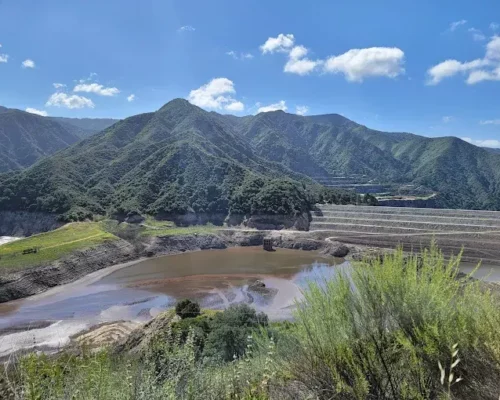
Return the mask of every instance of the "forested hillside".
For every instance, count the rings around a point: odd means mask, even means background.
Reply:
[[[211,114],[181,99],[172,101],[154,113],[143,114],[128,118],[93,136],[21,172],[0,177],[0,182],[3,192],[0,198],[0,209],[42,211],[62,214],[67,220],[80,219],[97,214],[108,214],[123,216],[136,212],[168,217],[190,213],[212,215],[222,219],[228,214],[257,214],[262,213],[296,215],[310,209],[312,204],[319,199],[349,203],[358,201],[354,194],[343,191],[326,190],[310,178],[292,171],[281,164],[272,162],[258,156],[244,138],[229,129]]]
[[[24,171],[0,177],[0,205],[1,209],[40,211],[62,214],[67,219],[79,219],[97,214],[111,214],[122,216],[137,212],[163,216],[191,214],[225,217],[229,214],[276,213],[297,214],[310,208],[312,203],[319,200],[349,203],[360,201],[355,195],[342,191],[328,191],[313,180],[323,177],[354,175],[389,183],[413,184],[429,188],[437,192],[436,201],[440,207],[500,209],[500,156],[456,138],[428,138],[406,133],[389,133],[372,130],[336,114],[305,117],[277,111],[239,118],[205,111],[184,100],[178,99],[170,102],[156,112],[137,115],[121,121]],[[51,120],[18,111],[0,113],[0,120],[32,121],[44,143],[52,146],[46,153],[65,147],[79,139]],[[34,155],[21,165],[26,166],[42,154],[31,151]],[[25,153],[29,147],[16,145],[17,153]],[[3,161],[12,159],[3,155]]]

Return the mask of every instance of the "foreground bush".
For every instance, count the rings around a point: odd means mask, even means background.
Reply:
[[[199,304],[188,299],[184,299],[177,302],[175,306],[175,310],[177,315],[183,319],[188,318],[193,318],[199,315],[200,315],[200,308]]]
[[[479,282],[473,283],[457,277],[460,257],[445,262],[443,255],[434,247],[418,256],[404,257],[402,250],[379,261],[353,269],[352,275],[339,274],[335,280],[319,285],[311,285],[305,296],[305,301],[298,309],[296,315],[297,328],[295,341],[288,360],[292,375],[315,393],[319,399],[417,399],[457,398],[464,399],[498,399],[500,392],[499,344],[500,320],[498,306],[490,293],[481,289]]]

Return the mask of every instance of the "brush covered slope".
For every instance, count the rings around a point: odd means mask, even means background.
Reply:
[[[24,168],[33,164],[42,157],[52,154],[77,142],[79,137],[62,126],[58,123],[47,118],[22,111],[13,109],[2,108],[0,110],[0,173]]]
[[[195,214],[220,223],[227,215],[270,214],[298,215],[309,210],[320,194],[326,199],[351,203],[358,200],[354,194],[343,191],[327,191],[312,180],[287,168],[279,163],[274,163],[256,155],[246,139],[231,130],[217,117],[183,100],[178,99],[170,102],[156,112],[133,116],[117,123],[104,131],[52,156],[21,172],[0,176],[0,186],[3,190],[0,199],[0,208],[4,210],[42,211],[63,215],[66,220],[82,219],[96,215],[110,214],[119,218],[136,213],[145,213],[167,218],[178,215]]]
[[[430,188],[439,194],[435,200],[440,207],[475,209],[500,209],[500,155],[468,143],[455,137],[429,138],[407,133],[390,133],[373,130],[335,114],[312,116],[300,116],[277,111],[240,118],[221,116],[231,128],[247,139],[255,150],[257,154],[271,161],[279,162],[295,171],[316,177],[345,175],[350,176],[361,175],[387,183],[409,183]]]
[[[117,121],[112,119],[88,119],[45,117],[19,110],[0,107],[0,173],[9,171],[22,169],[30,166],[40,159],[76,143],[82,138],[90,136],[108,127]]]

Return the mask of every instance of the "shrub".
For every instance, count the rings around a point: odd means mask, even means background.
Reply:
[[[231,305],[229,308],[215,316],[211,323],[211,331],[208,335],[205,345],[204,355],[212,360],[227,361],[231,361],[235,357],[240,357],[245,354],[248,337],[252,332],[256,328],[268,325],[268,317],[263,313],[258,313],[252,308],[245,304]]]
[[[500,328],[498,305],[490,293],[482,289],[479,284],[458,276],[459,257],[445,261],[443,255],[434,246],[418,256],[405,257],[402,251],[353,269],[350,275],[339,273],[336,278],[321,285],[311,285],[305,295],[305,300],[296,311],[297,327],[297,344],[289,352],[292,375],[323,399],[364,399],[369,398],[400,399],[436,399],[444,394],[439,363],[446,366],[447,377],[450,369],[450,353],[459,348],[461,361],[453,367],[455,376],[464,379],[451,387],[448,398],[468,399],[473,398],[496,399],[500,390],[498,379],[500,372],[497,332]]]
[[[200,315],[200,308],[199,304],[188,299],[183,299],[185,300],[178,301],[175,307],[175,311],[177,315],[183,319],[188,318],[193,318],[199,315]]]

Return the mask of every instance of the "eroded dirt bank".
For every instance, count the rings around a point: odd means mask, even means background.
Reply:
[[[53,287],[72,282],[82,277],[107,267],[143,258],[193,251],[215,249],[223,249],[234,246],[255,246],[262,245],[264,237],[271,237],[275,247],[293,249],[322,251],[326,254],[337,257],[345,257],[350,251],[354,256],[360,252],[360,248],[349,248],[340,243],[327,241],[306,232],[288,231],[245,231],[228,229],[212,234],[200,234],[158,237],[151,238],[140,247],[123,240],[114,241],[93,248],[75,252],[70,256],[45,266],[40,266],[0,275],[0,303],[22,298],[41,293]]]

